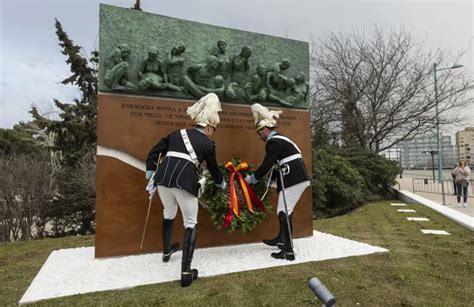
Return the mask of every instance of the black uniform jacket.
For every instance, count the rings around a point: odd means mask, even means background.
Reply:
[[[298,154],[298,150],[292,144],[285,140],[274,138],[274,136],[281,135],[277,133],[271,138],[267,140],[265,149],[266,153],[262,163],[255,172],[254,175],[257,180],[261,180],[269,171],[274,164],[278,161],[295,154]],[[283,177],[284,188],[288,188],[299,183],[310,180],[310,177],[306,169],[303,159],[299,158],[286,163],[289,167],[289,173]],[[277,191],[280,192],[282,188],[278,173],[277,176]],[[274,171],[273,176],[275,176],[276,171]]]
[[[196,196],[198,195],[198,171],[196,165],[192,162],[183,158],[171,157],[164,157],[155,176],[155,184],[168,187],[173,187],[185,190]],[[187,133],[199,162],[206,161],[207,167],[215,183],[219,184],[223,181],[223,177],[218,167],[216,160],[215,147],[215,143],[203,133],[195,129],[186,129]],[[189,154],[184,144],[180,131],[176,130],[166,137],[160,140],[160,142],[153,147],[149,153],[146,164],[147,170],[156,170],[156,162],[160,153],[165,156],[168,151],[172,151]]]

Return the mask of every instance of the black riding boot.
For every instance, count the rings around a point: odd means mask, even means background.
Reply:
[[[283,244],[281,236],[282,236],[282,225],[280,217],[279,219],[279,232],[277,236],[273,239],[266,239],[262,240],[263,243],[269,246],[279,246]],[[293,231],[292,218],[292,214],[290,214],[289,217],[290,221],[290,225],[291,231]]]
[[[182,259],[181,280],[181,286],[186,287],[190,286],[193,281],[197,279],[198,275],[198,269],[191,269],[191,265],[196,242],[197,239],[198,227],[197,223],[194,228],[185,228],[183,247]]]
[[[282,244],[278,246],[281,250],[281,251],[277,253],[272,253],[271,256],[277,259],[285,259],[291,261],[295,260],[295,257],[293,249],[291,245],[290,236],[291,236],[290,231],[291,229],[289,224],[288,223],[286,214],[284,212],[280,212],[279,215],[280,222],[282,226],[282,234],[281,239],[282,237]]]
[[[173,228],[174,219],[163,219],[162,225],[162,229],[163,251],[163,256],[162,258],[163,262],[168,262],[170,259],[171,255],[179,249],[179,243],[175,243],[171,245],[172,228]]]
[[[292,237],[293,235],[293,224],[292,220],[293,216],[293,213],[292,213],[288,216],[290,225],[290,231]],[[283,246],[284,244],[282,240],[281,241],[277,243],[277,247],[281,250],[283,249]]]

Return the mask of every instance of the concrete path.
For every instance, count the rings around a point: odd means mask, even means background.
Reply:
[[[451,194],[445,195],[446,203],[448,207],[459,212],[466,214],[474,218],[474,198],[468,198],[468,203],[467,201],[468,208],[458,208],[456,204],[457,204],[456,196]],[[412,179],[413,177],[406,171],[405,171],[402,179],[398,178],[396,179],[400,184],[400,189],[409,191],[413,193]],[[437,203],[442,204],[442,194],[428,193],[417,192],[414,194],[421,196]],[[419,176],[415,176],[415,178],[424,178]],[[393,188],[398,189],[398,185]]]
[[[426,206],[451,219],[469,229],[474,231],[474,217],[468,215],[452,209],[451,206],[444,206],[440,204],[425,198],[419,195],[406,190],[396,190],[398,194],[398,199],[399,199],[408,203],[413,203],[420,204]]]
[[[462,208],[457,207],[457,203],[456,196],[452,195],[445,195],[446,206],[441,205],[443,203],[441,194],[429,193],[413,192],[412,178],[409,173],[404,172],[403,179],[397,178],[400,186],[397,185],[393,188],[399,192],[399,199],[407,202],[418,203],[427,206],[451,219],[468,228],[469,229],[474,230],[474,198],[468,198],[467,208],[461,207]],[[419,173],[413,174],[415,178],[423,178]]]

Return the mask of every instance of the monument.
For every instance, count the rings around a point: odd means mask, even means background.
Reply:
[[[174,130],[191,127],[192,123],[185,110],[199,98],[210,92],[217,94],[222,102],[221,123],[213,135],[217,148],[217,157],[219,164],[237,157],[257,167],[264,155],[264,145],[257,136],[250,106],[255,102],[282,110],[278,131],[290,137],[300,147],[307,169],[311,171],[311,135],[308,108],[309,43],[177,19],[108,5],[100,5],[100,50],[97,176],[96,231],[95,257],[123,255],[162,251],[161,234],[162,206],[157,196],[153,202],[142,250],[140,246],[148,205],[144,163],[151,146]],[[251,231],[244,234],[237,232],[229,233],[224,229],[216,229],[207,210],[200,207],[198,219],[200,235],[197,243],[198,247],[254,242],[274,236],[279,229],[275,209],[277,192],[270,193],[273,212],[267,212],[261,224]],[[294,213],[294,238],[312,235],[312,213],[311,188],[304,193]],[[173,241],[181,241],[183,229],[176,226]],[[175,223],[183,223],[179,214]]]

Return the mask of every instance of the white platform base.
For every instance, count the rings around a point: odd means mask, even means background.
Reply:
[[[21,304],[52,298],[99,291],[122,289],[143,285],[167,282],[180,279],[181,251],[174,254],[168,263],[162,263],[162,253],[94,259],[94,247],[84,247],[53,251],[19,302]],[[294,244],[296,255],[296,261],[279,260],[271,258],[270,253],[278,250],[260,243],[196,249],[194,255],[192,267],[199,269],[199,277],[207,277],[242,271],[289,265],[313,261],[319,261],[389,251],[385,249],[319,232],[314,231],[313,237],[294,239]]]

